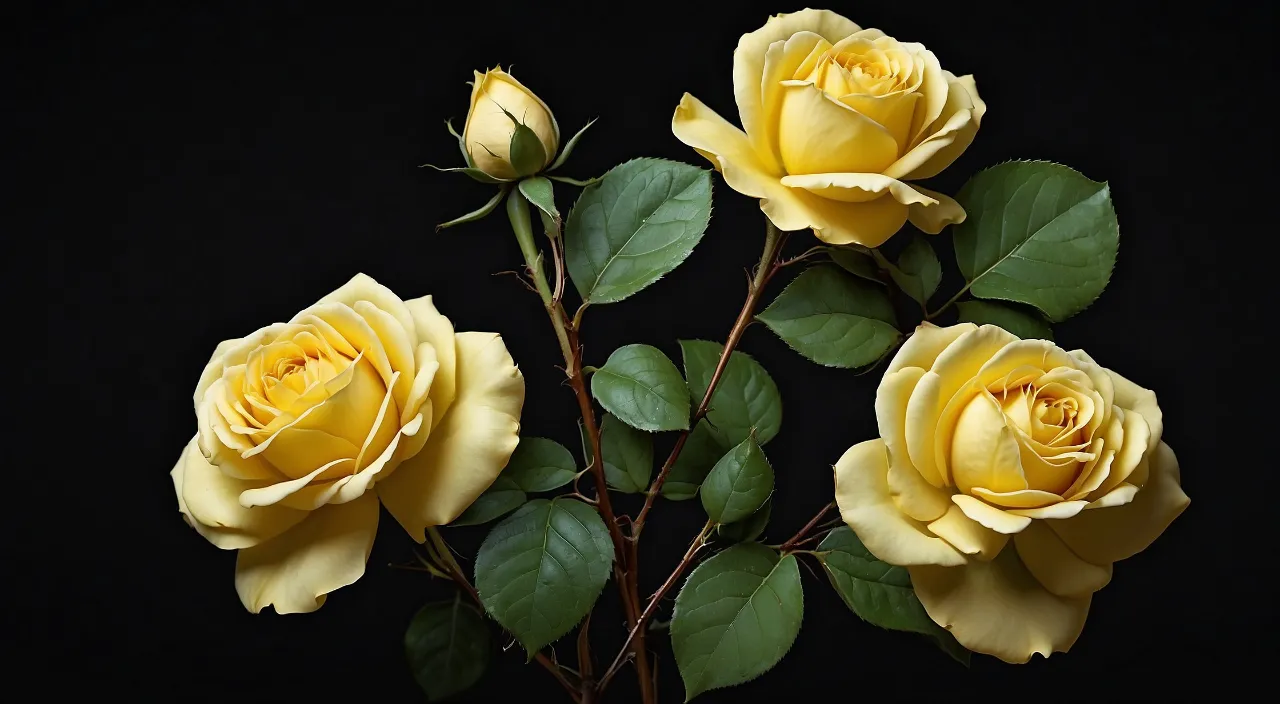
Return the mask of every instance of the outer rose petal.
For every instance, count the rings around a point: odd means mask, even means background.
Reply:
[[[431,383],[428,397],[432,403],[433,427],[442,420],[456,393],[456,354],[453,324],[435,308],[432,296],[425,296],[405,302],[413,318],[418,339],[423,343],[430,343],[434,349],[439,366]]]
[[[930,234],[937,234],[948,225],[962,223],[966,218],[966,213],[956,200],[944,194],[913,185],[914,190],[934,200],[937,204],[929,204],[925,202],[911,204],[908,213],[908,218],[910,222],[923,232]]]
[[[902,171],[902,178],[921,179],[933,177],[949,166],[969,147],[977,133],[987,105],[978,96],[975,81],[971,75],[957,78],[948,71],[942,71],[948,80],[948,95],[944,109],[938,120],[939,131],[923,143],[896,164],[893,172]]]
[[[1010,663],[1025,663],[1035,652],[1047,656],[1053,652],[1066,652],[1081,634],[1092,597],[1066,598],[1053,595],[1039,584],[1019,559],[1017,551],[1008,546],[991,562],[971,561],[961,567],[913,566],[908,567],[914,589],[930,618],[950,631],[963,646],[974,651],[992,655]]]
[[[772,16],[762,28],[742,36],[734,53],[733,82],[735,96],[742,124],[752,143],[762,154],[771,154],[762,101],[762,78],[764,74],[766,55],[772,43],[785,40],[799,32],[812,32],[833,43],[861,30],[857,24],[831,11],[806,9],[799,12]]]
[[[913,389],[926,370],[914,366],[900,369],[883,377],[876,394],[875,407],[878,425],[888,453],[889,463],[887,478],[890,493],[901,510],[913,519],[923,522],[933,521],[944,515],[952,505],[948,494],[929,484],[912,465],[906,450],[904,425],[907,402]]]
[[[832,244],[858,243],[866,246],[877,247],[899,230],[906,220],[908,208],[886,195],[865,203],[846,203],[815,196],[802,189],[794,189],[781,185],[781,172],[772,172],[761,164],[746,135],[695,98],[686,94],[673,115],[672,130],[676,137],[708,159],[724,176],[727,184],[740,193],[761,199],[761,208],[778,229],[789,231],[813,228],[820,239]]]
[[[877,173],[820,173],[807,175],[788,175],[781,179],[783,185],[793,188],[802,188],[817,196],[844,202],[864,202],[875,199],[886,192],[901,204],[927,206],[936,204],[936,200],[920,192],[916,187]]]
[[[918,367],[926,370],[930,369],[940,354],[953,342],[966,333],[978,328],[972,323],[963,323],[946,327],[939,327],[927,322],[920,324],[899,349],[885,370],[886,377],[895,371],[909,366]]]
[[[1154,452],[1161,438],[1163,429],[1163,415],[1154,392],[1139,386],[1108,368],[1106,372],[1111,379],[1114,387],[1114,403],[1124,409],[1131,409],[1142,415],[1147,422],[1150,433],[1148,439],[1148,453]]]
[[[425,528],[451,522],[489,487],[506,464],[518,441],[519,419],[524,397],[524,380],[499,336],[491,333],[466,332],[457,334],[457,396],[443,421],[434,429],[420,452],[400,465],[395,472],[375,485],[383,503],[410,535],[419,542],[425,541]]]
[[[415,329],[412,316],[405,303],[395,293],[366,274],[358,273],[344,285],[319,300],[317,304],[332,302],[343,303],[354,309],[357,301],[367,301],[383,311],[393,316],[410,336],[409,344],[410,348],[415,347],[417,342],[413,337]]]
[[[1176,455],[1167,444],[1161,442],[1150,459],[1150,476],[1131,502],[1124,505],[1086,510],[1069,519],[1049,521],[1049,525],[1076,555],[1096,565],[1103,565],[1128,558],[1148,547],[1189,504],[1190,500],[1180,487],[1180,473]]]
[[[252,546],[276,536],[305,519],[308,513],[284,507],[243,508],[238,501],[239,494],[245,489],[255,487],[257,483],[229,478],[204,458],[193,439],[187,445],[171,472],[180,511],[190,526],[211,543],[222,549],[238,549]],[[199,517],[192,510],[192,503],[197,508]]]
[[[887,479],[888,458],[884,440],[876,439],[862,442],[846,451],[835,466],[835,488],[836,500],[843,518],[870,552],[883,561],[897,565],[914,565],[923,564],[953,566],[966,563],[965,557],[944,541],[929,534],[921,523],[912,519],[898,509],[890,495]]]
[[[941,537],[966,555],[977,555],[980,560],[988,561],[994,558],[1004,547],[1008,540],[1008,536],[989,529],[966,516],[959,506],[952,504],[942,517],[930,523],[928,527],[930,532]]]
[[[362,576],[376,533],[379,511],[377,498],[371,493],[347,503],[327,505],[309,514],[306,520],[276,538],[239,552],[235,581],[237,591],[246,609],[256,614],[271,604],[279,614],[311,612],[322,606],[328,593],[354,582]]]
[[[1112,575],[1112,564],[1100,566],[1083,561],[1070,550],[1044,522],[1036,521],[1014,537],[1014,542],[1020,558],[1029,571],[1047,590],[1056,595],[1066,597],[1082,597],[1094,593],[1109,583]]]

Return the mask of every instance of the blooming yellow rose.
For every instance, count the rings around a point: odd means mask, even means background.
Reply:
[[[425,528],[451,522],[493,482],[516,447],[525,383],[500,337],[493,333],[455,332],[451,322],[437,311],[430,296],[404,301],[363,273],[285,323],[272,324],[245,337],[221,342],[203,372],[193,396],[199,429],[171,472],[181,513],[192,527],[218,548],[238,550],[235,585],[245,607],[255,613],[272,604],[280,614],[319,609],[328,593],[361,577],[378,525],[379,500],[418,542],[425,540]]]
[[[964,221],[964,210],[950,197],[903,182],[934,176],[953,162],[971,144],[985,110],[972,76],[957,77],[942,68],[934,54],[918,43],[902,43],[875,29],[865,29],[830,10],[809,10],[771,17],[764,27],[741,38],[734,54],[733,85],[744,133],[687,93],[675,111],[672,127],[676,137],[709,159],[733,189],[761,200],[761,208],[780,230],[811,229],[827,243],[878,246],[898,231],[908,218],[924,232],[936,234],[947,224]]]
[[[510,180],[531,174],[520,172],[512,162],[511,141],[516,128],[516,121],[530,128],[537,137],[545,152],[545,157],[534,173],[551,163],[557,152],[560,137],[558,125],[548,106],[531,91],[513,77],[498,67],[484,73],[476,72],[466,124],[464,128],[463,141],[468,156],[476,168],[497,179]]]
[[[1093,593],[1109,583],[1113,563],[1143,551],[1188,506],[1174,452],[1161,441],[1162,415],[1155,394],[1096,364],[1083,351],[1066,352],[1046,341],[1019,339],[997,327],[966,324],[940,328],[925,324],[916,330],[887,367],[874,404],[882,437],[850,448],[835,466],[836,498],[844,519],[876,558],[908,569],[917,595],[930,617],[970,649],[1014,662],[1069,649],[1081,632]]]

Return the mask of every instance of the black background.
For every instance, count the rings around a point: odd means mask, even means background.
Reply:
[[[502,217],[436,234],[432,226],[483,203],[490,191],[468,179],[417,168],[423,161],[456,166],[461,157],[441,121],[465,119],[471,70],[501,63],[551,104],[566,135],[599,116],[564,172],[585,178],[641,154],[706,164],[670,134],[670,113],[686,89],[735,122],[730,57],[737,38],[790,6],[774,3],[506,4],[471,2],[329,9],[319,4],[44,6],[5,23],[15,36],[12,150],[24,161],[9,197],[37,215],[14,235],[48,244],[49,385],[40,395],[52,409],[15,427],[45,427],[40,460],[6,469],[39,481],[15,503],[25,596],[8,607],[6,640],[22,654],[6,685],[41,697],[120,696],[140,700],[339,699],[420,700],[401,653],[402,628],[418,606],[451,590],[422,574],[387,568],[410,558],[412,543],[385,513],[366,575],[311,616],[248,615],[233,592],[234,557],[207,544],[179,520],[168,472],[195,428],[189,393],[215,344],[293,314],[362,270],[407,298],[430,293],[460,329],[501,331],[528,381],[524,431],[576,447],[575,405],[556,368],[558,351],[538,299],[501,272],[519,267],[519,253]],[[1258,4],[1049,3],[1035,11],[1011,4],[835,3],[831,8],[902,39],[923,42],[956,74],[974,73],[989,110],[974,146],[929,186],[953,194],[977,169],[1011,158],[1055,159],[1111,184],[1123,236],[1112,284],[1094,307],[1056,328],[1058,339],[1158,392],[1192,506],[1148,551],[1117,566],[1073,651],[1016,668],[982,656],[965,672],[920,637],[877,630],[850,614],[823,579],[805,575],[806,619],[794,648],[775,670],[746,686],[705,694],[700,702],[750,701],[829,692],[836,700],[902,696],[1174,696],[1240,687],[1275,636],[1264,570],[1274,557],[1275,507],[1271,382],[1275,355],[1265,353],[1265,243],[1273,237],[1272,127],[1263,110],[1272,91],[1271,11]],[[764,223],[756,204],[718,179],[712,228],[685,266],[625,303],[590,310],[585,333],[587,362],[598,364],[621,343],[650,342],[679,360],[676,338],[723,339],[744,296],[743,272],[758,256]],[[741,343],[778,379],[786,406],[781,435],[767,447],[779,476],[769,539],[787,538],[831,495],[831,464],[847,446],[876,434],[871,400],[879,377],[813,366],[757,325]],[[703,519],[698,503],[659,502],[642,548],[644,591],[664,578]],[[495,656],[488,676],[465,701],[560,697],[542,669],[523,666],[518,646]],[[598,658],[607,665],[623,631],[611,585],[592,624]],[[665,636],[655,636],[664,702],[683,695]],[[958,287],[948,234],[933,240],[948,271],[941,298]],[[617,680],[609,699],[629,702],[635,681],[629,670]],[[450,533],[469,556],[484,534],[479,528]],[[797,235],[788,252],[809,247],[811,236]],[[577,190],[559,189],[563,209]]]

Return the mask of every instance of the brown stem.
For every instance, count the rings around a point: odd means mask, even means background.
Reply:
[[[444,564],[439,566],[445,568],[450,578],[469,595],[483,611],[484,607],[477,591],[467,578],[461,567],[453,556],[451,550],[435,528],[431,527],[427,529],[428,536],[435,548],[434,553],[438,554]],[[540,651],[534,655],[534,660],[547,670],[565,689],[570,695],[573,701],[581,703],[582,699],[578,689],[568,680],[559,666]]]
[[[602,692],[624,661],[628,651],[628,647],[635,638],[639,637],[648,622],[653,616],[663,598],[693,561],[697,554],[706,544],[706,538],[714,525],[713,521],[708,520],[698,535],[690,545],[681,561],[650,599],[638,621],[631,629],[626,640],[612,663],[600,680],[597,691]]]
[[[633,627],[639,617],[639,600],[634,587],[634,569],[627,541],[623,536],[613,509],[603,469],[599,427],[582,372],[581,351],[577,326],[570,323],[567,314],[548,283],[540,252],[534,243],[527,199],[515,188],[508,197],[507,208],[508,217],[534,283],[555,330],[565,364],[564,370],[576,397],[592,452],[592,460],[588,469],[595,481],[597,492],[596,509],[607,527],[615,550],[614,574],[628,624]],[[643,704],[654,704],[653,682],[642,634],[632,645]],[[563,270],[563,248],[553,247],[557,270]]]
[[[836,506],[834,501],[827,504],[815,515],[794,535],[777,548],[782,552],[786,552],[798,544],[804,541],[806,534],[815,527],[830,510]]]
[[[634,521],[631,536],[633,553],[649,513],[669,473],[679,456],[691,432],[710,410],[711,400],[735,348],[752,319],[766,285],[780,267],[778,257],[787,235],[779,231],[768,220],[764,248],[748,288],[748,295],[730,331],[717,364],[703,397],[691,419],[688,430],[682,432],[668,457],[647,491],[644,505]]]

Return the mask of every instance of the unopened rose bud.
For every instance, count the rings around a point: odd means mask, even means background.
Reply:
[[[555,157],[559,144],[559,129],[554,117],[545,103],[513,77],[498,67],[484,73],[476,72],[469,111],[463,135],[465,149],[474,167],[495,178],[509,180],[531,175],[543,170]]]

